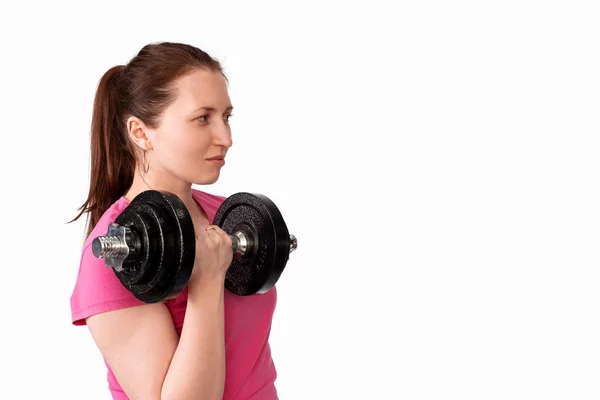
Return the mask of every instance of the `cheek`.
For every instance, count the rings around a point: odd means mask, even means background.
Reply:
[[[202,160],[206,156],[210,141],[205,139],[197,132],[180,132],[180,134],[175,134],[160,143],[162,150],[162,157],[166,163],[173,167],[179,166],[184,167],[197,163]]]

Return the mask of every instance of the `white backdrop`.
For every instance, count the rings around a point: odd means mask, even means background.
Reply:
[[[599,279],[600,204],[599,173],[600,14],[593,1],[413,2],[356,1],[268,2],[241,2],[83,2],[31,2],[0,6],[0,84],[3,278],[0,399],[109,399],[105,367],[87,329],[70,325],[69,297],[77,274],[84,221],[67,225],[87,195],[91,107],[98,79],[113,65],[126,63],[144,44],[157,41],[181,41],[199,46],[223,62],[235,111],[232,123],[234,143],[220,181],[205,191],[225,195],[247,190],[268,195],[280,208],[299,244],[278,284],[279,298],[271,338],[280,399],[598,399],[600,370]]]

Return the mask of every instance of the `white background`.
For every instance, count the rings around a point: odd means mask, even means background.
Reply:
[[[275,201],[300,243],[278,284],[279,298],[271,339],[281,399],[598,399],[600,395],[599,253],[600,233],[600,50],[600,13],[594,2],[571,1],[268,2],[255,0],[244,2],[95,2],[22,2],[0,6],[0,100],[0,168],[2,187],[2,299],[0,355],[0,399],[109,399],[105,367],[87,329],[70,325],[69,297],[77,274],[84,220],[67,225],[87,195],[91,107],[98,79],[113,65],[126,63],[144,44],[157,41],[180,41],[199,46],[223,62],[236,112],[231,122],[235,141],[220,181],[206,190],[223,196],[245,190],[266,194]]]

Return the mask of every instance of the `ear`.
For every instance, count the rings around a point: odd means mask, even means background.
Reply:
[[[141,149],[146,151],[152,149],[152,145],[151,140],[148,134],[149,130],[143,122],[138,118],[133,116],[128,118],[126,125],[130,139]]]

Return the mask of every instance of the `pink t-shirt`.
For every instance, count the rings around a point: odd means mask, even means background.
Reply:
[[[277,299],[276,288],[274,287],[265,294],[248,296],[237,296],[225,290],[224,300],[226,360],[226,378],[223,399],[250,400],[268,400],[279,399],[274,383],[277,375],[272,358],[268,340],[270,334],[272,319]],[[113,222],[130,202],[123,196],[106,211],[84,244],[79,271],[71,298],[72,322],[74,326],[81,326],[86,324],[85,318],[95,314],[144,304],[133,296],[120,282],[112,270],[104,265],[104,260],[93,257],[91,246],[93,238],[106,234],[109,224]],[[187,302],[187,289],[177,297],[166,302],[178,334],[181,334]],[[225,198],[194,189],[193,194],[196,201],[205,211],[211,223],[218,208]],[[114,399],[129,400],[106,362],[108,372],[107,376],[109,389]]]

